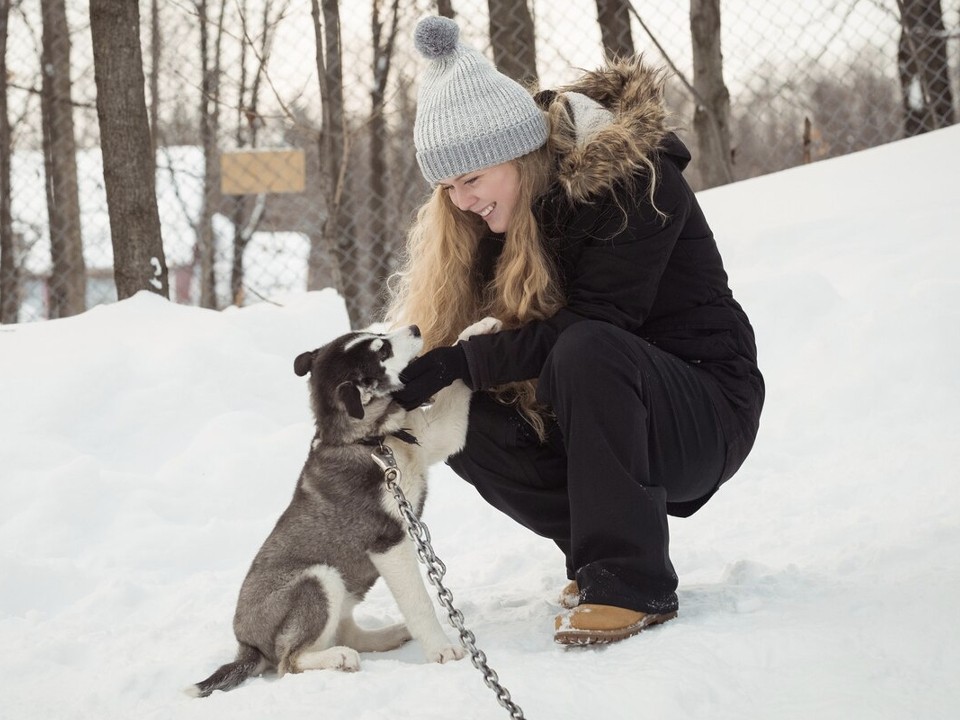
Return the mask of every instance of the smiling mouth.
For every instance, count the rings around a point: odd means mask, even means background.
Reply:
[[[496,203],[491,203],[491,204],[477,212],[479,216],[485,218],[493,211],[496,206]]]

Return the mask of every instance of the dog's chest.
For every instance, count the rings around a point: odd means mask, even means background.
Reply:
[[[394,455],[400,475],[398,484],[404,497],[411,506],[418,517],[421,515],[426,497],[426,473],[415,454],[405,447],[399,448],[394,448]],[[398,501],[393,492],[388,486],[384,477],[381,493],[381,503],[386,512],[403,523],[403,516],[399,510]]]

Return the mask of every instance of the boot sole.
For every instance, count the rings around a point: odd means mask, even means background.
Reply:
[[[650,627],[664,623],[676,617],[678,613],[675,611],[670,613],[644,615],[642,619],[635,623],[626,627],[609,630],[598,629],[594,630],[573,628],[557,630],[554,637],[556,643],[569,646],[579,646],[597,644],[607,644],[619,641],[635,635]]]

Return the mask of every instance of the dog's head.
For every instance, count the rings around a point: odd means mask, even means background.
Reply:
[[[389,334],[366,332],[348,333],[315,350],[302,353],[294,360],[294,371],[300,377],[310,374],[311,396],[318,434],[322,441],[331,444],[349,443],[366,436],[382,434],[399,428],[391,425],[401,420],[404,412],[393,400],[391,393],[402,386],[398,375],[421,351],[423,343],[417,326],[409,326]]]

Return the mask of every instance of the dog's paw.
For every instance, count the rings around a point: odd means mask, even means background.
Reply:
[[[466,340],[473,336],[498,332],[502,329],[502,322],[496,318],[488,316],[473,324],[464,329],[458,336],[458,340]]]
[[[442,664],[448,662],[462,659],[465,655],[465,651],[461,646],[447,645],[432,650],[427,653],[427,657],[429,661]]]
[[[292,668],[296,673],[308,670],[338,670],[346,672],[354,672],[360,670],[360,658],[358,652],[352,648],[344,646],[336,646],[322,650],[313,650],[302,653],[295,660]]]
[[[329,652],[327,669],[339,670],[345,672],[355,672],[360,670],[360,657],[355,649],[343,647],[332,648]]]

